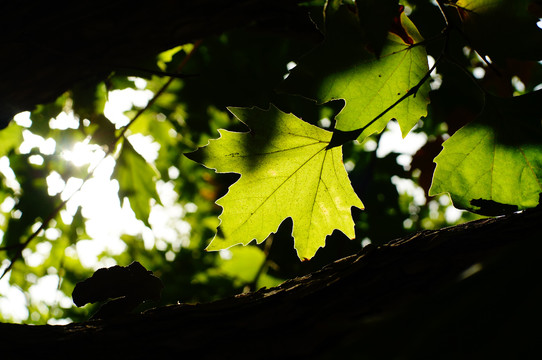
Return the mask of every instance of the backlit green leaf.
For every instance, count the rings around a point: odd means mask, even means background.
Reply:
[[[513,210],[535,207],[539,201],[539,195],[542,191],[542,112],[537,104],[542,103],[542,90],[530,94],[509,99],[499,99],[488,96],[485,108],[476,120],[459,130],[443,144],[444,150],[434,159],[437,164],[430,193],[432,195],[444,192],[450,193],[455,206],[488,215],[495,215]]]
[[[293,235],[298,256],[303,259],[313,257],[317,250],[325,245],[325,238],[337,228],[351,238],[355,236],[354,225],[351,215],[351,207],[364,208],[352,188],[342,161],[342,151],[340,146],[327,150],[332,133],[304,122],[291,114],[286,114],[274,107],[267,111],[256,109],[234,108],[229,110],[251,128],[251,132],[243,133],[220,130],[221,138],[210,141],[208,145],[188,156],[222,173],[233,172],[241,174],[241,178],[231,186],[227,195],[216,202],[224,209],[220,217],[221,221],[217,234],[209,246],[208,250],[219,250],[238,244],[247,244],[254,239],[259,243],[266,239],[268,235],[277,230],[282,221],[289,217],[293,219]]]
[[[422,116],[427,115],[429,85],[425,82],[414,96],[409,96],[392,108],[391,107],[424,79],[428,71],[427,55],[423,46],[412,46],[422,41],[422,37],[412,22],[402,13],[384,45],[379,58],[370,50],[356,15],[345,7],[341,7],[335,12],[328,11],[326,38],[322,45],[306,56],[287,78],[283,89],[289,92],[299,94],[323,103],[333,100],[344,99],[346,104],[337,117],[336,130],[349,131],[364,129],[358,139],[362,141],[372,134],[381,132],[392,118],[398,119],[404,137]]]

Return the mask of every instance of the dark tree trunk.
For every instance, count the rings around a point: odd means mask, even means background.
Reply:
[[[157,356],[237,359],[242,358],[399,359],[458,359],[491,358],[522,359],[541,358],[540,335],[542,292],[540,256],[542,249],[541,232],[542,210],[534,210],[499,218],[483,220],[434,231],[424,231],[377,248],[367,248],[359,254],[338,261],[313,274],[285,282],[281,286],[212,303],[195,305],[174,305],[114,320],[77,323],[64,326],[30,326],[0,323],[0,340],[2,344],[2,358],[28,358],[45,355],[66,358],[135,358],[148,359]]]

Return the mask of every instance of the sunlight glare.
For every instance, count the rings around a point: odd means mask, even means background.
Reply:
[[[431,79],[430,84],[431,90],[438,90],[442,84],[442,76],[436,72],[436,68],[430,73]],[[428,67],[431,68],[435,65],[435,60],[432,56],[428,55],[427,57],[428,63]]]
[[[4,184],[16,193],[20,193],[21,189],[20,185],[16,179],[15,173],[13,171],[10,166],[10,162],[8,156],[0,157],[0,173],[4,178]]]
[[[75,118],[73,111],[67,112],[62,111],[56,118],[51,118],[49,122],[49,127],[52,129],[64,130],[71,129],[75,129],[79,128],[79,120]]]
[[[28,158],[28,162],[31,164],[38,165],[43,165],[44,161],[43,157],[39,155],[32,155]]]
[[[8,195],[0,205],[0,211],[6,213],[12,210],[16,203],[14,199],[11,197],[9,196]]]
[[[59,276],[54,274],[49,274],[51,275],[46,275],[39,278],[34,285],[29,288],[29,292],[32,300],[32,302],[39,302],[51,306],[61,303],[67,304],[69,300],[70,306],[72,301],[58,289],[59,281],[60,281]]]
[[[403,139],[399,125],[396,121],[390,121],[387,126],[386,130],[383,132],[379,142],[376,154],[378,158],[383,158],[392,152],[405,155],[398,159],[398,162],[407,169],[410,164],[412,157],[427,141],[427,135],[424,133],[418,133],[414,132],[418,125],[415,126],[412,131],[409,132],[407,136]]]
[[[396,186],[399,193],[405,193],[411,196],[413,200],[414,205],[421,206],[425,205],[426,201],[424,190],[418,185],[410,179],[405,179],[399,177],[395,175],[391,177],[391,182]]]
[[[63,191],[62,190],[61,198],[62,200],[66,200],[73,196],[79,189],[81,186],[83,182],[83,180],[79,178],[72,177],[67,180],[67,181]]]
[[[146,88],[147,84],[147,80],[146,80],[142,78],[130,76],[129,78],[128,76],[128,80],[133,81],[136,88],[140,90],[144,90]]]
[[[37,250],[33,251],[28,248],[23,250],[23,255],[25,262],[28,266],[35,267],[42,265],[49,256],[52,248],[52,243],[45,241],[43,241],[36,244],[36,249]]]
[[[45,140],[44,138],[38,135],[33,134],[31,131],[27,130],[23,130],[23,141],[20,145],[19,148],[19,152],[22,154],[26,154],[30,153],[33,148],[39,148],[41,145]]]
[[[108,100],[105,105],[104,114],[117,128],[120,128],[127,125],[131,120],[123,113],[130,110],[134,107],[144,108],[152,98],[154,95],[152,91],[148,90],[137,90],[128,88],[128,89],[110,91],[108,95]]]
[[[291,71],[292,70],[298,65],[293,61],[291,61],[286,65],[287,73],[283,75],[283,79],[286,79],[289,75]]]
[[[19,287],[9,284],[10,272],[0,280],[0,311],[5,319],[14,322],[21,322],[27,319],[29,315],[27,307],[28,305],[26,297]],[[9,260],[4,260],[0,268],[0,272],[3,272],[9,264]]]
[[[169,178],[173,180],[176,179],[180,176],[180,171],[177,167],[173,166],[170,166],[168,169],[168,174]]]
[[[525,84],[524,84],[518,76],[513,76],[511,80],[512,85],[515,89],[517,91],[521,93],[525,92],[526,88]]]
[[[458,209],[450,205],[446,209],[444,214],[445,218],[448,223],[454,223],[458,221],[462,216],[465,211],[463,210]]]
[[[25,111],[20,113],[19,113],[14,116],[13,119],[18,126],[29,128],[32,124],[32,122],[30,118],[30,113],[29,111]]]
[[[62,156],[65,160],[69,161],[76,166],[79,167],[86,165],[90,165],[90,169],[96,167],[104,157],[105,153],[102,148],[98,145],[94,144],[89,144],[88,140],[84,142],[79,142],[74,145],[72,150],[62,150]]]
[[[486,72],[484,68],[480,67],[475,67],[472,72],[473,76],[477,79],[481,79],[484,78]]]
[[[328,118],[323,118],[318,121],[318,125],[323,128],[329,128],[331,125],[331,120]]]
[[[161,239],[167,243],[171,244],[173,251],[178,252],[182,246],[188,246],[189,242],[189,236],[191,229],[190,224],[183,220],[186,210],[177,202],[178,196],[174,189],[174,184],[170,182],[157,181],[157,191],[163,206],[157,204],[152,207],[149,218],[149,222],[152,227],[154,236],[158,239]]]
[[[158,158],[159,152],[161,145],[157,142],[155,142],[152,136],[147,136],[140,134],[135,134],[128,137],[130,143],[134,148],[147,162],[152,163]]]
[[[63,191],[66,185],[65,181],[64,181],[59,173],[55,171],[52,171],[49,176],[46,177],[46,181],[48,188],[48,195],[53,196]]]

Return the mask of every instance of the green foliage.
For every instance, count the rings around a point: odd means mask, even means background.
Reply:
[[[328,10],[326,26],[326,39],[321,45],[300,61],[299,65],[293,69],[284,86],[284,90],[303,95],[322,103],[339,99],[345,100],[345,106],[337,116],[335,128],[342,131],[363,130],[358,139],[361,143],[370,135],[381,132],[391,118],[397,119],[405,136],[427,111],[429,85],[424,83],[415,96],[403,97],[421,83],[427,74],[427,55],[423,46],[414,46],[423,40],[413,23],[402,13],[397,21],[396,32],[390,32],[378,58],[368,46],[368,41],[355,14],[346,7],[335,9]]]
[[[440,9],[430,1],[374,1],[307,1],[299,5],[306,15],[303,20],[249,25],[157,54],[149,69],[192,75],[181,79],[150,75],[144,69],[119,71],[78,82],[53,103],[38,105],[26,123],[22,119],[0,132],[0,223],[1,271],[14,264],[0,283],[0,320],[39,323],[87,319],[94,307],[74,308],[69,299],[75,284],[90,276],[95,268],[138,261],[161,278],[165,286],[161,304],[209,301],[267,286],[313,271],[336,259],[356,253],[367,243],[379,244],[416,230],[438,228],[473,219],[479,214],[497,215],[540,205],[542,156],[540,110],[542,74],[538,1],[461,0]],[[108,107],[118,91],[138,96],[152,91],[152,102],[130,106],[120,121]],[[406,152],[390,145],[389,136],[396,121],[404,138],[408,133],[426,140],[417,151]],[[26,307],[26,315],[7,314],[4,308],[9,293],[19,295]],[[40,297],[39,290],[47,286],[54,299]],[[215,170],[208,169],[185,157],[185,153]],[[492,65],[481,59],[485,54],[492,58]],[[450,197],[454,206],[471,212],[459,212],[450,205]],[[99,197],[108,191],[109,200]]]
[[[434,159],[437,164],[430,194],[437,194],[444,191],[450,191],[455,206],[488,215],[496,215],[503,212],[536,207],[539,201],[539,195],[542,191],[542,129],[540,125],[541,113],[537,106],[542,100],[542,91],[537,91],[527,95],[506,99],[499,99],[487,95],[484,109],[477,119],[461,129],[443,144],[444,150]]]
[[[342,161],[342,151],[338,148],[327,149],[332,133],[306,123],[292,115],[283,113],[274,107],[267,111],[252,109],[229,108],[231,112],[251,129],[249,133],[241,133],[221,131],[221,138],[212,142],[189,157],[200,160],[207,166],[221,172],[235,172],[241,174],[240,180],[230,187],[228,194],[216,203],[225,209],[220,217],[221,223],[218,233],[209,246],[208,250],[218,250],[238,244],[247,244],[254,239],[259,243],[266,239],[287,216],[293,219],[293,235],[298,256],[302,259],[313,257],[317,250],[325,244],[325,237],[338,228],[352,239],[355,235],[350,210],[352,206],[364,207],[353,191]]]

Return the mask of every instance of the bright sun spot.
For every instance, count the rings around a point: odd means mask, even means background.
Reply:
[[[383,132],[378,145],[377,152],[377,157],[382,158],[393,152],[401,154],[396,161],[405,168],[409,168],[412,157],[427,141],[427,135],[424,133],[417,133],[414,131],[418,125],[416,125],[403,140],[399,124],[395,121],[390,121],[387,126],[386,130]]]
[[[79,126],[79,122],[74,116],[73,110],[69,112],[62,112],[55,118],[50,119],[49,123],[49,127],[52,129],[66,130],[69,129],[77,129]]]
[[[22,127],[30,127],[32,124],[32,122],[30,118],[30,113],[29,111],[25,111],[15,115],[13,119],[17,125],[21,126]]]
[[[66,150],[62,151],[63,158],[75,165],[79,167],[85,165],[89,164],[91,169],[98,165],[99,162],[104,158],[105,154],[102,148],[98,145],[88,143],[88,139],[87,141],[76,143],[71,150]]]
[[[152,91],[148,90],[122,89],[124,90],[116,90],[109,92],[108,96],[109,100],[106,103],[104,111],[104,115],[118,128],[122,127],[128,124],[130,120],[124,113],[134,107],[139,108],[145,107],[150,99],[152,99],[153,95]]]

